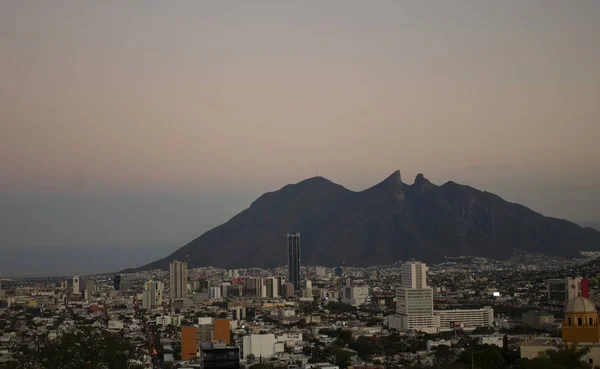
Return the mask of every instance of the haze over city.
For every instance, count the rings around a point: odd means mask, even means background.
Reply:
[[[598,46],[600,1],[578,1],[576,7],[565,1],[440,2],[360,1],[147,2],[91,1],[28,2],[8,0],[0,2],[0,123],[0,275],[61,274],[108,271],[141,265],[166,255],[248,207],[261,194],[318,175],[356,191],[368,188],[399,168],[407,184],[420,172],[437,185],[449,180],[498,194],[508,201],[521,203],[547,216],[563,218],[600,229],[600,104],[600,50]]]

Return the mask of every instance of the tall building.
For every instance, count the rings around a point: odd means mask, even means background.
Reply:
[[[119,275],[115,275],[113,279],[113,284],[114,288],[116,291],[120,291],[121,283],[121,276]]]
[[[72,280],[73,282],[73,294],[79,294],[81,293],[81,289],[80,278],[78,275],[74,275]]]
[[[198,345],[197,336],[197,328],[194,326],[186,326],[181,328],[181,357],[183,361],[192,360],[197,358]]]
[[[300,233],[287,233],[288,259],[288,281],[292,283],[295,291],[300,291],[301,287],[301,273],[300,268],[301,264],[300,255]]]
[[[187,278],[188,280],[187,262],[181,262],[176,260],[170,263],[170,299],[171,301],[183,299],[187,297]]]
[[[227,344],[231,344],[230,321],[227,319],[214,319],[213,324],[213,341],[222,342]]]
[[[164,287],[162,282],[154,281],[147,281],[144,286],[143,298],[143,302],[142,307],[148,310],[159,308],[163,305],[163,293]]]
[[[578,296],[583,294],[582,285],[583,280],[580,276],[575,278],[557,279],[550,279],[547,281],[548,297],[548,301],[557,301],[562,302],[570,300],[575,298]],[[587,287],[584,281],[584,290],[586,286]]]
[[[435,331],[440,324],[439,317],[434,316],[433,311],[433,289],[427,286],[427,268],[426,264],[419,262],[409,262],[402,264],[401,269],[402,284],[397,289],[397,313],[399,317],[399,325],[401,330],[408,330]]]

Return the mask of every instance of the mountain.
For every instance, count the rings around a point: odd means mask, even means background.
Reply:
[[[321,177],[314,177],[260,196],[251,206],[223,224],[207,232],[165,258],[135,270],[166,269],[170,261],[177,259],[182,260],[189,254],[189,267],[210,266],[228,268],[271,267],[286,264],[286,232],[301,232],[301,256],[303,264],[336,266],[342,263],[359,266],[382,264],[413,258],[426,261],[442,260],[444,256],[471,255],[498,258],[507,257],[512,249],[564,256],[575,256],[582,250],[600,250],[600,232],[565,220],[545,217],[521,205],[508,202],[496,195],[452,182],[437,186],[419,174],[411,186],[402,182],[400,172],[396,171],[382,182],[364,191],[354,192]]]

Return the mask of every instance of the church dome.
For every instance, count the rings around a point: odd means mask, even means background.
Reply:
[[[568,301],[566,306],[565,313],[592,313],[596,312],[596,308],[594,303],[590,300],[581,296],[575,298]]]

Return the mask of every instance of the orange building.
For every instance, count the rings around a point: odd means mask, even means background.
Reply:
[[[230,329],[230,321],[227,319],[215,319],[213,325],[214,326],[213,331],[213,341],[222,341],[228,344],[231,344]]]
[[[198,345],[197,342],[197,328],[194,326],[186,326],[181,328],[181,346],[182,344],[181,354],[182,360],[192,360],[197,358]]]

